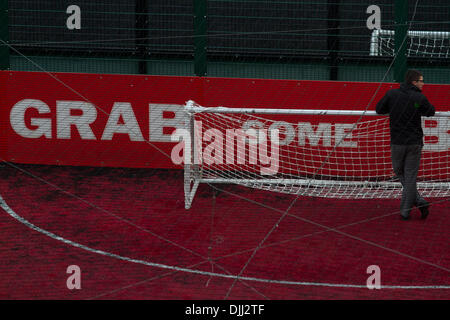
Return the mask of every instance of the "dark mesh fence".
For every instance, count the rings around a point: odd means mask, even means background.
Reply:
[[[371,43],[385,40],[376,37],[366,24],[372,13],[367,11],[374,1],[334,0],[304,1],[292,0],[273,1],[265,0],[198,0],[190,1],[170,0],[134,1],[118,0],[111,2],[76,1],[80,11],[81,29],[68,29],[73,12],[68,10],[72,1],[28,0],[2,1],[7,8],[8,24],[2,28],[3,40],[9,42],[9,58],[4,54],[10,68],[17,70],[39,70],[113,73],[186,75],[298,79],[374,81],[393,80],[394,54],[371,55]],[[430,32],[422,39],[407,39],[406,43],[417,41],[420,53],[405,57],[409,66],[427,70],[431,82],[448,83],[449,56],[430,55],[426,52],[450,50],[449,35],[441,41],[432,41],[429,36],[433,32],[445,33],[450,31],[450,8],[447,0],[417,1],[409,0],[405,26],[411,31]],[[381,0],[376,2],[381,14],[381,29],[396,31],[401,14],[395,7],[404,0]],[[402,40],[399,33],[386,40],[394,51],[394,43]]]

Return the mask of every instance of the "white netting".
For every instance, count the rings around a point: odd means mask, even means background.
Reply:
[[[450,32],[432,31],[408,31],[407,35],[407,56],[412,57],[450,58]],[[395,45],[394,40],[395,32],[392,30],[374,30],[372,33],[370,55],[375,56],[394,56],[395,52]]]
[[[188,127],[196,144],[186,166],[185,186],[188,193],[197,186],[191,188],[192,183],[233,183],[249,187],[299,195],[335,198],[397,198],[401,196],[402,187],[392,170],[390,147],[389,118],[385,116],[374,117],[372,113],[342,116],[328,114],[325,120],[323,116],[328,112],[322,111],[322,115],[296,115],[293,110],[278,110],[277,114],[258,114],[250,112],[234,113],[233,109],[225,108],[200,108],[201,112],[189,112]],[[448,132],[450,123],[447,117],[434,117],[424,121],[424,132],[431,135],[424,138],[440,139],[439,143],[425,144],[418,179],[418,189],[424,197],[450,197],[450,143],[448,134],[439,135],[439,132]],[[188,197],[188,202],[193,200]]]

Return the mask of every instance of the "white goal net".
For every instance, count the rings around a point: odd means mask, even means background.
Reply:
[[[450,58],[450,32],[438,31],[410,31],[407,32],[407,57]],[[394,42],[395,30],[384,30],[374,30],[371,37],[370,52],[370,56],[395,56],[395,44]]]
[[[185,108],[186,114],[183,155],[185,171],[185,200],[186,208],[190,207],[199,183],[231,183],[249,187],[296,195],[335,198],[397,198],[401,196],[402,187],[392,170],[390,150],[389,117],[377,115],[372,111],[266,109],[206,108],[189,101]],[[440,112],[434,117],[424,119],[424,144],[421,167],[418,178],[418,190],[426,197],[450,197],[450,143],[448,131],[450,128],[449,113]],[[175,150],[176,155],[181,150]]]

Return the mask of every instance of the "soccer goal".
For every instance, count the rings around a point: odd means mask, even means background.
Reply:
[[[448,58],[450,57],[450,32],[438,31],[410,31],[407,32],[407,56],[412,57]],[[370,52],[370,56],[395,56],[395,51],[394,38],[395,34],[395,30],[374,30],[371,37]]]
[[[401,196],[402,187],[392,170],[390,151],[389,117],[377,115],[374,111],[279,109],[210,107],[201,106],[190,100],[185,106],[184,150],[184,185],[186,210],[190,208],[198,187],[200,183],[230,183],[260,189],[303,196],[356,199],[363,198],[397,198]],[[418,190],[426,197],[450,197],[450,141],[448,131],[450,127],[450,112],[439,112],[433,117],[424,119],[424,131],[426,143],[423,149],[422,163],[418,179]]]

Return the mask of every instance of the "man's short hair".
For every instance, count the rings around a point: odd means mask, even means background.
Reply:
[[[407,71],[405,77],[405,83],[408,84],[412,84],[413,81],[418,81],[421,76],[423,76],[423,75],[420,71],[412,69],[411,69]]]

